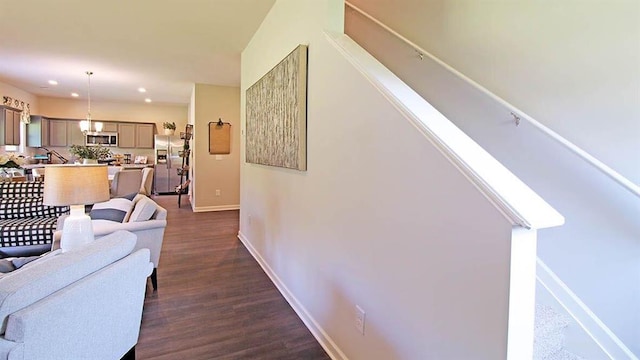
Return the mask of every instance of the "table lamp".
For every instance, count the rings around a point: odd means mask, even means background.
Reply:
[[[109,200],[109,187],[107,169],[107,165],[75,165],[64,165],[46,166],[45,172],[43,204],[50,206],[70,206],[70,215],[65,219],[63,227],[60,248],[65,252],[86,245],[94,240],[91,218],[85,214],[85,205],[92,204]]]

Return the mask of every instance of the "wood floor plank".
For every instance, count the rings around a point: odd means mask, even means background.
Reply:
[[[168,210],[168,220],[158,272],[158,290],[154,294],[149,284],[146,295],[139,341],[136,347],[137,359],[161,360],[178,359],[254,359],[303,360],[330,359],[257,263],[237,238],[239,217],[239,211],[193,213],[187,200],[183,197],[181,209],[177,205],[177,196],[158,196],[153,199]]]

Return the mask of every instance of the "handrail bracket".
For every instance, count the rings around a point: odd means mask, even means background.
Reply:
[[[520,117],[515,113],[514,112],[510,112],[511,115],[513,116],[515,123],[516,126],[519,126],[521,121]]]

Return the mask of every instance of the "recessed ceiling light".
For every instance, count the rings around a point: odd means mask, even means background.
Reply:
[[[74,92],[75,93],[71,93],[71,96],[74,97],[79,97],[79,94]]]
[[[147,98],[146,97],[145,102],[150,103],[153,101],[149,98]]]
[[[141,93],[145,93],[147,90],[145,88],[141,87],[137,89],[139,90],[138,91]]]
[[[54,80],[50,80],[47,82],[51,85],[57,85],[58,83],[58,82]]]

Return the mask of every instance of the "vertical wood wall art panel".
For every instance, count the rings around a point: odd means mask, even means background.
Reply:
[[[300,45],[246,91],[246,162],[302,170],[306,170],[306,110],[307,46]]]

